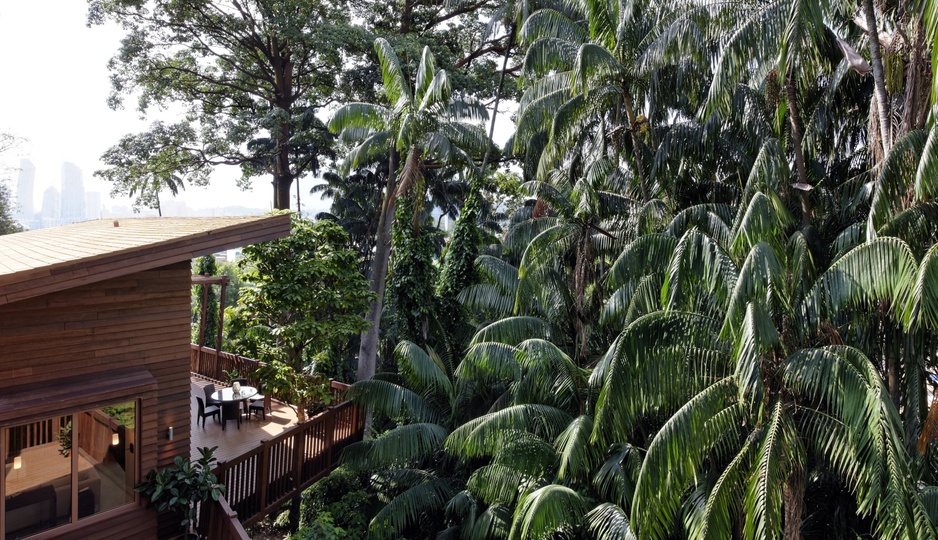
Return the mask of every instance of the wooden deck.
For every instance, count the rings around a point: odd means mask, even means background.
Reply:
[[[303,490],[330,472],[344,449],[362,438],[364,430],[364,415],[354,402],[345,400],[349,385],[331,380],[330,387],[334,403],[301,424],[297,423],[293,410],[281,403],[275,402],[273,414],[268,414],[267,421],[242,422],[240,431],[229,423],[225,432],[210,419],[206,428],[193,427],[190,447],[193,451],[202,446],[217,446],[216,455],[220,460],[213,472],[226,487],[225,500],[204,507],[200,530],[206,537],[221,540],[247,540],[240,525],[248,526],[275,512],[286,502],[301,494]],[[190,360],[192,416],[197,414],[195,396],[204,395],[203,387],[211,380],[219,387],[225,373],[235,369],[250,382],[262,364],[255,360],[192,344]]]
[[[291,407],[272,399],[272,411],[266,415],[266,421],[252,415],[251,420],[242,419],[240,430],[234,422],[228,422],[226,429],[222,430],[221,424],[210,418],[206,419],[205,429],[196,424],[197,410],[196,396],[204,396],[203,387],[212,382],[195,376],[191,376],[191,391],[192,431],[190,449],[192,460],[198,459],[200,455],[198,447],[218,447],[214,455],[220,463],[232,460],[257,448],[262,440],[270,440],[291,427],[296,426],[297,420],[295,411]]]

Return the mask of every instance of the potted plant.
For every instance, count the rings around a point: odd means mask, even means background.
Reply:
[[[180,524],[185,531],[181,538],[200,538],[195,530],[198,520],[198,504],[217,500],[224,494],[225,486],[219,483],[216,477],[211,471],[213,463],[217,460],[212,456],[217,447],[198,449],[201,455],[197,461],[192,462],[180,456],[175,457],[173,464],[162,469],[149,471],[144,482],[135,487],[135,491],[147,497],[151,505],[156,507],[158,511],[170,511],[182,517]]]
[[[297,371],[288,364],[275,360],[260,367],[255,375],[266,384],[269,393],[272,389],[282,399],[288,402],[296,410],[299,423],[305,421],[308,411],[317,412],[323,409],[332,402],[329,380],[323,375],[318,373],[308,374]]]
[[[238,368],[233,368],[229,371],[223,369],[222,371],[227,378],[228,383],[230,386],[233,380],[241,377]]]

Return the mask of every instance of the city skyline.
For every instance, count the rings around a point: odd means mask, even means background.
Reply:
[[[44,173],[48,178],[50,168],[37,167],[30,159],[21,159],[17,169],[14,205],[16,209],[14,215],[19,222],[30,229],[39,229],[92,219],[138,216],[156,216],[157,210],[144,209],[140,212],[134,212],[128,201],[116,199],[103,199],[100,191],[84,189],[84,171],[74,163],[62,162],[57,168],[59,172],[59,184],[36,183],[37,173]],[[169,198],[162,202],[163,215],[181,217],[215,215],[240,215],[259,213],[257,208],[235,205],[191,208],[186,201]]]

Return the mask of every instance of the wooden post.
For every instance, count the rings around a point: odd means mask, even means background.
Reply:
[[[328,408],[326,415],[326,447],[327,469],[331,468],[333,461],[333,449],[335,438],[336,418],[337,414],[334,406]]]
[[[303,423],[304,428],[297,431],[294,437],[293,446],[294,444],[294,462],[293,466],[294,474],[294,488],[298,493],[303,482],[302,468],[304,459],[306,434],[309,430],[305,428],[311,423]]]
[[[204,347],[205,325],[207,314],[207,301],[208,291],[207,287],[211,285],[203,284],[202,295],[201,317],[200,322],[200,328],[199,343],[200,347]]]
[[[222,349],[222,335],[224,315],[226,290],[228,280],[227,276],[223,276],[221,283],[221,286],[219,302],[219,311],[216,345],[216,350],[221,351]]]
[[[294,494],[291,500],[289,514],[290,532],[294,533],[298,530],[300,521],[301,488],[303,481],[303,472],[302,468],[305,454],[305,442],[310,423],[303,423],[303,428],[299,430],[294,437]]]
[[[258,513],[264,513],[267,508],[267,494],[269,482],[270,458],[270,445],[268,440],[261,440],[261,444],[263,449],[260,458],[257,463],[255,474],[255,492],[259,497],[259,504]]]

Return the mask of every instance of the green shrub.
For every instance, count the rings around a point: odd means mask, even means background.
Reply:
[[[344,536],[335,536],[351,540],[361,540],[367,538],[368,525],[377,508],[378,502],[374,493],[369,489],[366,475],[351,471],[343,467],[339,467],[330,474],[317,482],[303,493],[301,508],[301,527],[316,531],[326,530],[330,527],[340,530]],[[314,535],[297,539],[318,538]]]

